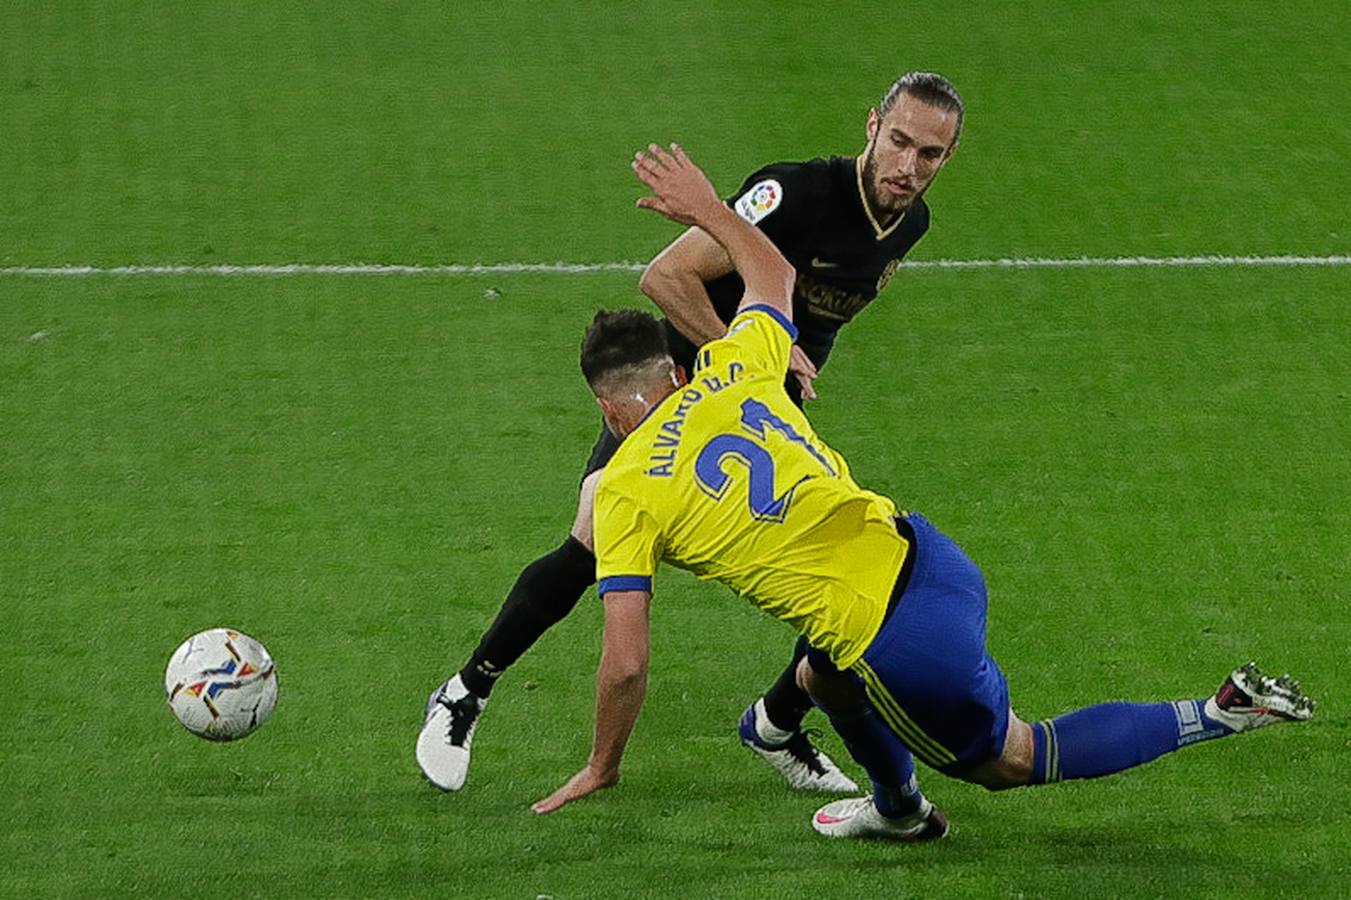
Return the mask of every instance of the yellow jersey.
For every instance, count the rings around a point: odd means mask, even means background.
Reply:
[[[823,443],[783,388],[796,328],[777,309],[757,304],[744,309],[732,322],[727,335],[700,348],[690,382],[655,406],[621,445],[602,473],[594,503],[595,541],[600,592],[650,589],[657,566],[661,560],[724,584],[773,617],[790,624],[843,670],[859,659],[880,628],[893,586],[910,547],[895,527],[893,501],[857,486],[841,456]]]

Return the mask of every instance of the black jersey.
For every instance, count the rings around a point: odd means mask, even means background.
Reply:
[[[905,255],[929,228],[929,210],[922,197],[916,199],[902,217],[885,229],[879,226],[864,197],[860,158],[834,157],[799,163],[774,163],[753,173],[727,204],[763,231],[797,271],[793,300],[793,320],[799,331],[798,343],[818,368],[825,364],[838,331],[877,296]],[[734,272],[706,285],[715,310],[723,322],[730,322],[745,290],[741,278]],[[671,328],[667,329],[676,361],[689,366],[695,347]],[[800,402],[796,378],[788,378],[789,395]]]
[[[877,296],[902,260],[928,229],[930,212],[922,197],[916,198],[904,215],[885,229],[879,226],[863,195],[861,162],[847,156],[796,163],[774,163],[752,174],[727,203],[744,218],[761,228],[796,270],[792,317],[799,331],[797,342],[818,369],[824,366],[839,329]],[[734,272],[705,285],[715,310],[724,323],[730,323],[744,293],[744,283]],[[667,320],[663,320],[674,361],[692,373],[697,348]],[[603,426],[584,473],[589,474],[605,466],[620,442]],[[791,372],[785,382],[786,393],[801,407],[801,386]]]

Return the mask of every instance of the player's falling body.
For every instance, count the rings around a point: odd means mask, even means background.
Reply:
[[[752,174],[727,203],[768,237],[798,269],[792,294],[799,336],[791,352],[785,388],[795,404],[816,396],[813,381],[827,360],[839,329],[875,299],[905,255],[927,231],[930,213],[923,195],[956,149],[963,118],[963,102],[953,86],[940,76],[912,71],[895,81],[866,119],[864,149],[858,156],[769,165]],[[495,681],[554,624],[566,616],[596,578],[592,545],[592,499],[599,474],[620,443],[603,427],[585,469],[576,516],[569,537],[556,549],[526,566],[476,650],[455,676],[432,693],[417,746],[418,761],[430,781],[445,790],[459,790],[467,777],[472,739]],[[742,294],[743,283],[723,248],[700,228],[691,227],[651,261],[639,284],[665,315],[664,327],[675,362],[687,371],[694,369],[698,347],[725,334]],[[797,789],[834,793],[854,791],[857,786],[811,743],[801,724],[812,703],[796,682],[796,671],[806,646],[800,641],[780,677],[743,713],[738,730],[742,742]]]
[[[727,336],[704,346],[690,382],[670,358],[657,320],[635,310],[598,313],[582,344],[582,369],[612,430],[625,438],[598,485],[595,504],[596,551],[605,619],[593,748],[586,766],[533,809],[544,814],[617,782],[623,752],[646,692],[652,576],[663,560],[724,584],[769,614],[797,628],[810,643],[797,675],[872,781],[871,795],[826,804],[812,818],[813,828],[826,836],[923,841],[944,837],[948,821],[918,788],[914,757],[949,776],[997,789],[1111,775],[1196,743],[1312,716],[1314,705],[1290,678],[1270,679],[1251,665],[1235,670],[1214,695],[1154,703],[1103,703],[1030,725],[1013,713],[1004,676],[985,646],[987,592],[981,572],[959,547],[918,513],[898,511],[891,500],[857,486],[845,461],[820,439],[781,387],[792,347],[791,267],[765,236],[723,207],[703,173],[676,146],[668,153],[655,146],[635,160],[635,172],[654,192],[639,205],[704,229],[724,245],[745,280],[745,293]]]

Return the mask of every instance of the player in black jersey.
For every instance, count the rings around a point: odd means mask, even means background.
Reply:
[[[895,81],[866,121],[867,144],[859,156],[775,164],[755,172],[728,202],[743,217],[765,232],[796,270],[793,319],[801,332],[793,349],[787,388],[795,403],[816,397],[813,382],[829,355],[838,330],[876,297],[902,260],[929,227],[929,209],[922,196],[956,148],[964,113],[961,97],[948,81],[937,74],[912,72]],[[525,567],[467,665],[432,694],[415,753],[426,778],[444,790],[458,790],[466,779],[473,733],[496,679],[550,627],[567,615],[595,579],[591,507],[598,475],[619,444],[603,427],[584,474],[578,510],[570,536],[561,546]],[[723,336],[744,289],[726,252],[705,232],[692,227],[663,250],[644,271],[639,286],[665,313],[667,336],[675,362],[692,372],[699,345]],[[795,672],[806,646],[800,641],[791,661],[769,691],[746,710],[739,727],[742,742],[781,772],[796,789],[835,792],[855,791],[856,785],[810,742],[800,723],[813,703],[796,682]]]

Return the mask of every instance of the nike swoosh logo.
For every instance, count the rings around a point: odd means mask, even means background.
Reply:
[[[816,821],[821,824],[826,825],[836,824],[844,822],[848,820],[848,818],[838,818],[822,813],[818,813],[816,817]]]
[[[815,268],[837,268],[840,264],[833,262],[822,261],[819,257],[814,257],[811,261],[811,265]]]

